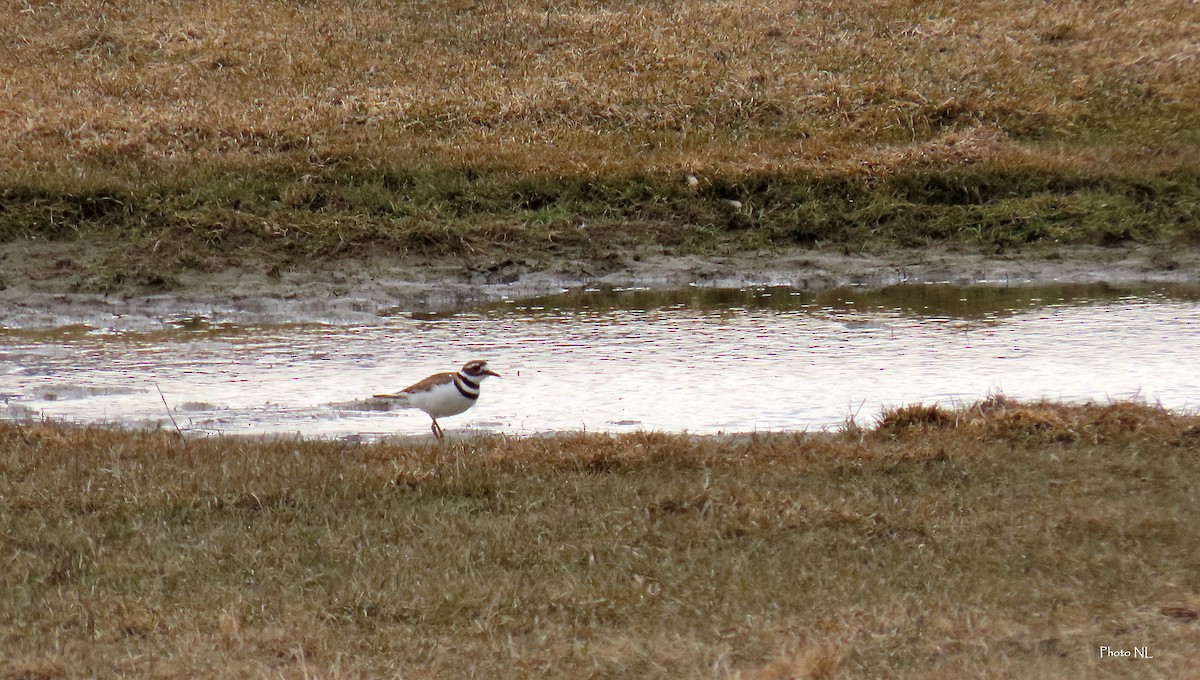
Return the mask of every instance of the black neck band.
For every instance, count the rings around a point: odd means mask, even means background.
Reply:
[[[456,379],[453,381],[456,388],[457,388],[461,395],[470,400],[476,400],[478,397],[478,393],[471,393],[465,388],[463,383],[471,386],[478,391],[478,385],[474,384],[467,380],[461,378],[461,376],[456,376]]]

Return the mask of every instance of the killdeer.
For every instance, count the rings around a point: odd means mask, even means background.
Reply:
[[[432,432],[439,441],[445,437],[437,419],[462,413],[474,405],[480,394],[480,385],[483,379],[489,376],[501,377],[489,369],[487,361],[473,359],[456,372],[447,372],[434,374],[397,393],[374,395],[374,398],[383,400],[392,405],[403,407],[415,407],[427,413],[432,419]]]

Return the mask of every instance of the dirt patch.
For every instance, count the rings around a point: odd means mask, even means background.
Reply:
[[[0,326],[37,327],[82,324],[104,328],[128,329],[160,326],[165,321],[200,316],[215,322],[260,323],[311,322],[369,322],[384,314],[441,312],[480,302],[529,297],[584,287],[675,289],[690,286],[735,287],[777,285],[815,291],[847,286],[878,287],[903,283],[947,283],[957,285],[1024,285],[1103,282],[1122,284],[1145,282],[1200,283],[1200,250],[1154,246],[1041,248],[1004,256],[941,249],[899,250],[884,254],[851,254],[811,248],[706,257],[647,252],[595,262],[563,260],[537,270],[524,263],[507,262],[481,266],[455,259],[417,261],[379,258],[325,262],[286,271],[231,270],[183,273],[164,287],[155,282],[129,282],[107,292],[83,292],[74,271],[88,268],[88,250],[77,246],[26,242],[0,246]]]

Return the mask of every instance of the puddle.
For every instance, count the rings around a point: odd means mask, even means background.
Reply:
[[[849,289],[812,293],[785,288],[592,291],[482,306],[444,314],[399,314],[368,324],[242,325],[209,323],[203,316],[173,319],[154,332],[111,332],[78,325],[53,329],[0,329],[0,416],[174,428],[200,433],[299,433],[309,436],[357,438],[428,434],[429,419],[418,411],[384,411],[364,397],[402,388],[433,372],[449,370],[472,358],[486,358],[504,379],[488,381],[474,410],[442,421],[448,432],[471,430],[524,434],[570,430],[625,431],[640,429],[706,433],[834,428],[852,417],[865,426],[886,406],[916,402],[966,404],[996,392],[1022,399],[1100,400],[1138,398],[1189,412],[1200,404],[1200,289],[1179,286],[1119,287],[1100,285],[1004,288],[903,285],[876,290]]]

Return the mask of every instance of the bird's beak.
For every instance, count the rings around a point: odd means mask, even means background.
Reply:
[[[486,370],[482,373],[485,375],[497,377],[501,377],[499,374],[494,372],[490,370]]]

